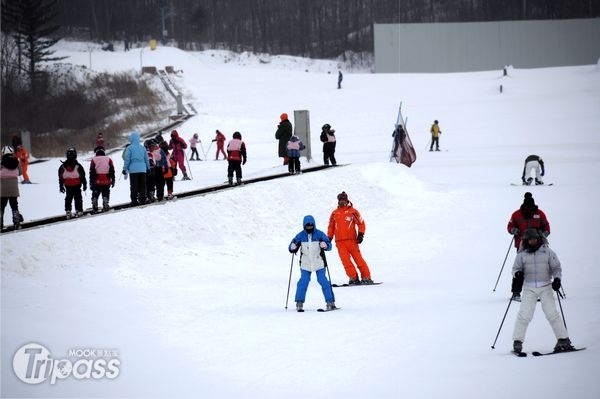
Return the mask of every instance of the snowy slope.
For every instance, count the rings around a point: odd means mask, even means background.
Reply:
[[[280,113],[301,109],[310,110],[314,164],[321,164],[320,125],[330,122],[338,136],[337,160],[347,166],[248,186],[156,206],[1,235],[2,315],[2,396],[328,397],[491,398],[539,395],[549,398],[597,398],[600,391],[595,369],[599,361],[600,283],[592,237],[600,218],[597,208],[600,141],[594,119],[600,106],[600,73],[597,66],[511,71],[511,77],[501,78],[500,71],[463,74],[393,75],[346,73],[342,90],[337,90],[336,65],[312,69],[299,60],[268,63],[221,61],[226,56],[160,48],[155,52],[143,51],[144,65],[172,65],[184,71],[175,81],[200,113],[178,130],[187,138],[197,131],[206,150],[217,127],[229,137],[234,130],[242,132],[250,157],[244,169],[246,177],[282,172],[274,134]],[[521,204],[525,189],[509,185],[520,180],[523,159],[532,152],[545,157],[549,187],[530,187],[537,204],[547,213],[552,229],[550,242],[562,262],[567,299],[562,303],[572,341],[587,351],[551,357],[518,359],[508,353],[517,306],[511,306],[494,351],[490,349],[509,301],[512,249],[496,292],[491,292],[511,239],[505,228],[509,215]],[[318,228],[325,229],[337,193],[344,189],[366,220],[367,230],[361,249],[379,286],[336,289],[336,302],[343,310],[326,314],[284,310],[291,262],[293,266],[290,306],[299,274],[296,260],[285,249],[300,228],[303,215],[314,214]],[[34,341],[50,349],[53,359],[63,359],[72,348],[113,348],[122,363],[116,379],[80,380],[72,378],[30,386],[17,379],[11,365],[17,348]],[[31,165],[31,179],[41,184],[21,187],[21,211],[28,220],[63,212],[55,176],[59,160]],[[411,169],[388,162],[392,129],[400,100],[419,158]],[[176,183],[176,192],[221,182],[226,178],[224,161],[191,162],[194,181]],[[114,71],[139,68],[140,52],[93,53],[95,68]],[[525,350],[549,350],[555,342],[552,333],[539,308],[526,336]],[[432,119],[440,120],[442,153],[425,152]],[[335,249],[327,254],[333,281],[347,280]],[[323,307],[323,297],[315,280],[309,288],[306,309]],[[71,55],[71,61],[86,64],[89,55],[65,44],[58,53]],[[128,182],[119,180],[113,192],[114,203],[127,201]],[[114,156],[118,170],[123,160]]]

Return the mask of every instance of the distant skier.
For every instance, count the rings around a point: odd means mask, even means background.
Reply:
[[[58,170],[59,186],[60,193],[66,193],[65,198],[65,210],[67,219],[70,219],[72,216],[79,217],[83,215],[83,206],[81,190],[87,191],[87,182],[84,168],[77,160],[77,150],[73,147],[69,147],[66,151],[66,161],[62,162]],[[72,215],[72,203],[74,200],[76,213]]]
[[[314,217],[310,214],[303,217],[303,230],[296,235],[289,245],[288,250],[292,253],[296,253],[300,249],[300,262],[301,275],[297,284],[297,288],[295,298],[297,311],[303,311],[303,305],[310,280],[312,271],[316,272],[317,280],[321,287],[326,303],[327,310],[332,310],[336,309],[334,295],[332,289],[331,282],[327,279],[324,260],[324,251],[328,251],[332,249],[331,241],[323,232],[317,229]]]
[[[18,159],[11,149],[2,155],[0,163],[0,186],[1,210],[0,229],[4,228],[3,220],[5,208],[9,203],[11,208],[13,225],[18,228],[23,219],[22,215],[19,213],[18,204],[19,190],[18,181],[18,177],[21,173],[21,167]]]
[[[199,155],[197,148],[197,144],[202,142],[200,141],[197,133],[196,132],[190,140],[189,139],[190,147],[192,152],[189,160],[194,160],[194,154],[196,157],[195,161],[196,160],[200,160]]]
[[[290,139],[287,144],[287,151],[289,160],[288,167],[289,174],[301,174],[300,152],[305,149],[304,145],[297,135],[293,135]]]
[[[247,158],[246,147],[244,141],[243,143],[241,133],[236,131],[233,135],[233,139],[227,144],[228,164],[228,168],[227,173],[229,186],[233,186],[233,177],[234,171],[236,176],[236,185],[242,185],[242,170],[241,166],[245,165]]]
[[[324,124],[322,127],[322,131],[320,135],[320,141],[323,142],[323,154],[324,164],[327,165],[332,164],[330,165],[336,166],[337,162],[335,157],[336,141],[335,130],[330,128],[332,127],[328,124]]]
[[[15,154],[19,160],[22,172],[23,179],[21,183],[24,184],[31,184],[28,173],[29,155],[25,147],[21,144],[17,146]]]
[[[533,171],[535,174],[535,185],[543,185],[544,183],[541,178],[545,175],[544,163],[541,157],[537,155],[529,155],[525,160],[522,175],[522,179],[523,185],[531,185],[534,179],[531,175]]]
[[[434,120],[434,122],[431,127],[430,130],[431,135],[432,135],[430,148],[429,151],[433,151],[433,147],[435,143],[436,148],[435,151],[440,151],[439,146],[439,138],[442,133],[441,129],[440,129],[438,120]]]
[[[279,141],[278,152],[279,157],[283,158],[283,165],[287,165],[289,161],[287,154],[287,143],[292,136],[293,132],[293,127],[291,123],[288,119],[288,114],[283,112],[280,116],[280,122],[278,126],[277,130],[275,134],[275,138]]]
[[[341,71],[341,69],[338,73],[338,89],[341,89],[341,84],[343,79],[343,75]]]
[[[336,245],[342,263],[349,280],[349,285],[368,284],[373,284],[371,276],[370,270],[360,251],[359,246],[363,241],[365,231],[366,227],[363,218],[348,199],[346,192],[343,192],[337,195],[338,206],[331,214],[329,222],[327,235],[331,241],[335,237]],[[362,282],[359,277],[351,258],[352,258],[361,274]]]
[[[115,169],[112,160],[106,155],[103,147],[97,147],[95,150],[95,154],[90,163],[89,177],[90,183],[90,189],[92,193],[92,208],[93,212],[98,212],[99,208],[98,201],[101,194],[102,196],[102,211],[109,211],[110,190],[115,184]]]
[[[227,161],[227,156],[225,152],[225,148],[226,136],[217,129],[216,132],[216,137],[211,141],[217,143],[216,156],[215,160],[218,160],[220,154],[223,154],[223,159]]]
[[[562,270],[560,262],[555,252],[550,249],[536,229],[528,229],[525,233],[523,243],[523,250],[518,253],[513,266],[513,283],[511,289],[514,295],[523,293],[520,308],[515,322],[513,334],[513,350],[518,353],[522,352],[522,347],[528,326],[533,318],[538,298],[541,302],[542,309],[557,339],[554,352],[567,351],[574,349],[569,338],[564,322],[556,308],[553,291],[559,291],[561,286]]]

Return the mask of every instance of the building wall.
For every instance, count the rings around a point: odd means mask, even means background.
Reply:
[[[507,64],[519,68],[531,68],[596,64],[600,55],[600,18],[561,20],[477,22],[453,23],[385,24],[376,24],[374,29],[375,73],[416,72],[462,72],[500,69]]]

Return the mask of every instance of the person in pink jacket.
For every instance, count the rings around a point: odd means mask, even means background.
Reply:
[[[173,160],[175,160],[181,170],[183,174],[183,180],[192,180],[187,176],[187,171],[185,165],[185,150],[187,147],[185,140],[181,138],[176,130],[171,131],[171,138],[168,149],[173,151],[172,152],[171,156]]]
[[[19,161],[16,155],[12,152],[8,152],[4,154],[3,153],[0,164],[0,182],[1,210],[0,229],[4,227],[3,221],[4,219],[4,211],[8,203],[10,203],[13,217],[13,224],[16,230],[18,228],[23,219],[22,215],[19,213],[18,204],[19,191],[18,182],[18,176],[21,175],[21,169]]]

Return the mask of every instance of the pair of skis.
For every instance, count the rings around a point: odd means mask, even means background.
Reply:
[[[538,351],[534,351],[530,353],[535,357],[551,355],[566,353],[574,352],[583,350],[587,349],[584,347],[582,348],[576,348],[568,350],[558,351],[556,351],[544,353]],[[527,357],[529,353],[525,352],[518,352],[512,351],[513,354],[518,357]]]

